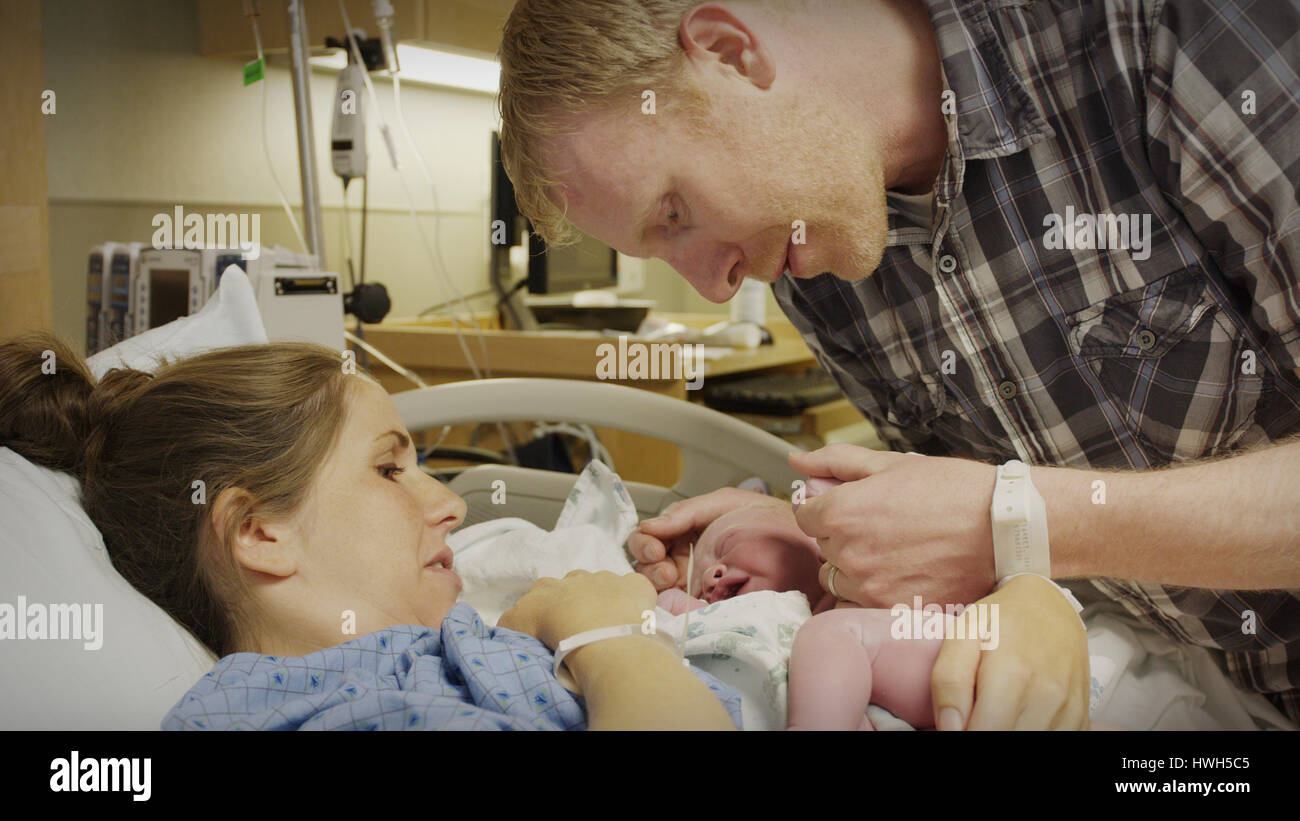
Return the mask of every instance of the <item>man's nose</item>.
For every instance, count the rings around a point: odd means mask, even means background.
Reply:
[[[699,246],[687,248],[667,260],[706,300],[719,304],[729,301],[738,290],[744,278],[743,265],[743,254],[736,248],[729,252],[716,247],[712,251]]]

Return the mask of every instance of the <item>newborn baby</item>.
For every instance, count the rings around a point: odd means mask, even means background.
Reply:
[[[917,728],[934,726],[929,675],[942,645],[942,638],[893,639],[890,633],[894,615],[886,609],[865,609],[837,603],[819,584],[818,573],[824,559],[816,542],[797,528],[786,508],[765,501],[729,512],[709,524],[694,547],[694,572],[688,580],[690,595],[676,588],[662,592],[657,604],[676,615],[743,594],[763,590],[804,592],[815,615],[798,630],[789,665],[789,729],[873,729],[865,716],[868,703],[875,703]]]
[[[686,592],[672,588],[663,594],[673,606],[667,606],[661,596],[660,605],[676,614],[747,593],[766,590],[803,592],[813,612],[818,613],[834,607],[835,599],[821,588],[818,578],[819,570],[824,561],[816,541],[805,535],[790,517],[786,507],[772,504],[764,497],[764,501],[728,512],[711,523],[694,546],[694,570]]]

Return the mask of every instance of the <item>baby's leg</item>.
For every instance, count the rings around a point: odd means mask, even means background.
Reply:
[[[872,693],[872,656],[865,646],[864,636],[870,633],[878,612],[888,616],[888,611],[857,609],[836,609],[814,616],[802,626],[796,636],[789,664],[788,693],[788,729],[793,730],[843,730],[872,729],[864,715]]]
[[[893,618],[889,610],[841,608],[814,616],[803,626],[796,637],[789,668],[789,729],[872,729],[864,714],[868,703],[876,703],[915,727],[933,727],[930,674],[942,644],[942,639],[894,639],[889,632]]]

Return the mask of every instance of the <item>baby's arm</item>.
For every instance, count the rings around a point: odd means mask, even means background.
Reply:
[[[789,667],[789,729],[818,730],[838,730],[873,729],[865,714],[868,703],[875,703],[916,728],[933,727],[930,675],[942,645],[942,639],[896,639],[891,636],[892,612],[882,609],[839,608],[819,614],[806,622],[797,634]]]

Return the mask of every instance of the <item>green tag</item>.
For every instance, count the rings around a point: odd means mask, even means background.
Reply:
[[[243,66],[243,85],[247,86],[264,79],[265,75],[265,64],[264,59],[259,58],[248,63]]]

